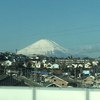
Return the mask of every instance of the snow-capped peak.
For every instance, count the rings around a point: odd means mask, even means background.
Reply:
[[[23,54],[27,55],[34,54],[40,54],[50,56],[58,56],[56,57],[60,56],[58,57],[63,56],[71,55],[69,51],[66,49],[62,47],[56,43],[54,41],[45,39],[42,39],[28,46],[23,49],[18,51],[18,54]]]

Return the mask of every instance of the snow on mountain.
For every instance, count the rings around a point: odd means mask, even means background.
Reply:
[[[71,54],[68,50],[62,47],[56,43],[54,41],[45,39],[42,39],[38,41],[22,49],[17,52],[17,54],[22,54],[26,55],[37,54],[49,56],[64,57],[70,56]]]

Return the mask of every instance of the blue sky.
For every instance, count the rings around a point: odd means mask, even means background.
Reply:
[[[70,50],[72,50],[81,54],[86,54],[87,56],[94,57],[99,57],[100,55],[100,5],[100,0],[0,0],[0,51],[8,51],[13,52],[17,49],[19,50],[41,39],[47,39],[55,41],[55,42],[64,47]]]

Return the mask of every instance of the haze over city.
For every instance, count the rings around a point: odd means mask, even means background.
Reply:
[[[57,0],[15,0],[0,0],[0,51],[4,52],[6,51],[15,52],[16,49],[19,50],[41,39],[47,39],[55,41],[57,43],[63,47],[76,53],[84,54],[85,55],[91,57],[99,57],[100,55],[100,12],[99,14],[100,5],[99,7],[100,2],[99,0],[93,1],[95,0],[88,0],[90,1],[84,0]]]

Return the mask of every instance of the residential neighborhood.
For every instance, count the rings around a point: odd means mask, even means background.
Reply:
[[[47,57],[43,55],[38,55],[34,54],[34,55],[27,56],[20,54],[13,53],[7,52],[1,52],[0,55],[0,86],[24,86],[43,87],[57,87],[70,88],[68,87],[75,88],[100,88],[100,58],[87,58],[89,57],[81,58],[73,58],[72,56],[70,57],[63,58],[51,57]]]
[[[100,21],[100,0],[0,0],[0,100],[99,100],[100,96]]]

